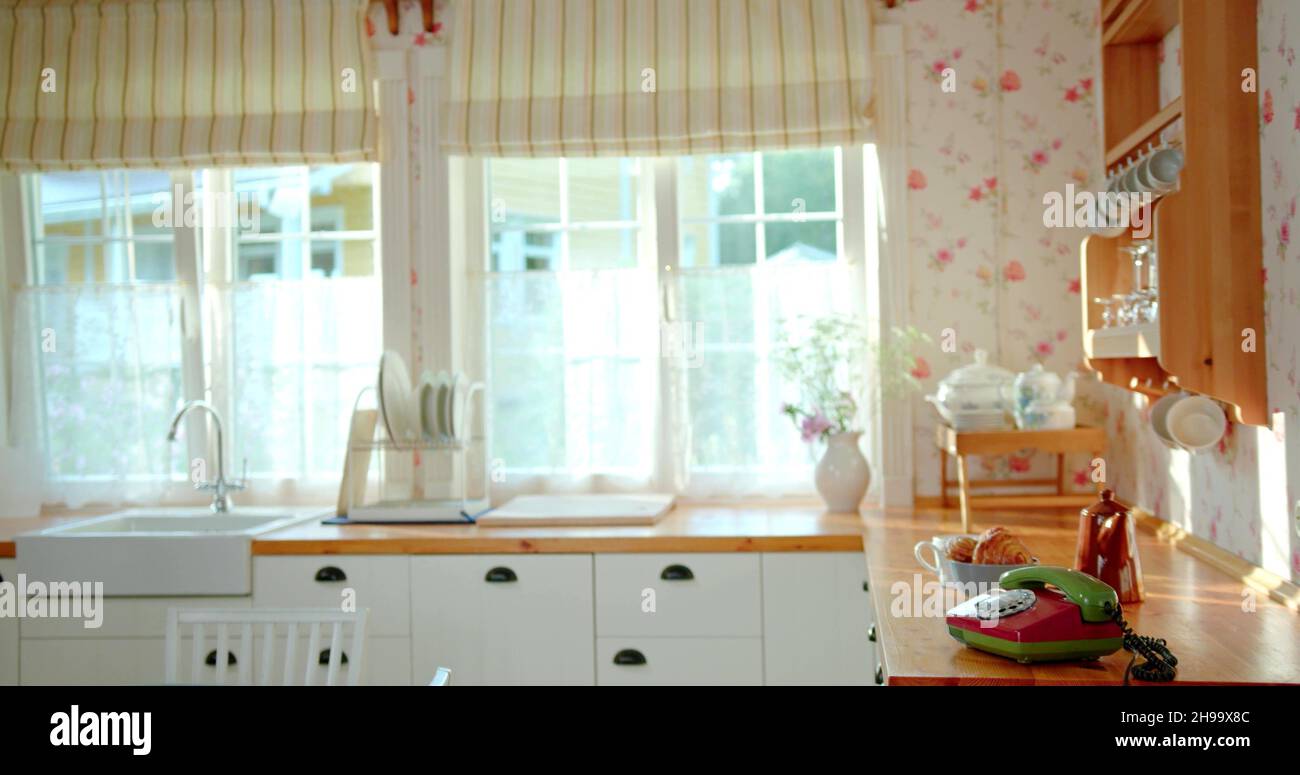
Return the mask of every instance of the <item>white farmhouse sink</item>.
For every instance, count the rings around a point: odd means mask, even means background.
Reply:
[[[253,536],[324,515],[320,509],[247,508],[219,514],[204,508],[131,509],[16,536],[17,569],[31,582],[102,582],[107,596],[245,595],[251,593],[251,543]]]

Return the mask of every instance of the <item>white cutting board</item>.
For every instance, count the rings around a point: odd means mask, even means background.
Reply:
[[[537,495],[519,496],[478,518],[478,525],[487,527],[508,526],[536,526],[653,525],[674,506],[674,496],[665,494],[640,494],[636,495]]]

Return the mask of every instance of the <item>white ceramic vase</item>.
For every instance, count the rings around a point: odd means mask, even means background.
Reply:
[[[829,437],[827,449],[815,468],[815,484],[818,492],[831,512],[857,512],[861,501],[869,486],[871,478],[871,470],[859,447],[861,431],[836,433]]]

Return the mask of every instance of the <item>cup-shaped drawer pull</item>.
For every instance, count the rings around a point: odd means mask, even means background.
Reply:
[[[868,633],[868,637],[869,641],[873,643],[877,641],[877,629],[876,624],[872,624],[869,628]]]
[[[878,685],[884,685],[885,681],[884,682],[883,666],[878,663],[875,673],[875,683]]]
[[[679,564],[673,564],[664,568],[660,575],[661,580],[671,581],[694,580],[694,575],[689,567]]]
[[[485,581],[491,583],[501,583],[516,582],[518,578],[516,573],[508,567],[498,566],[490,569],[485,576]]]
[[[212,650],[207,655],[205,659],[205,665],[215,667],[217,664],[217,650]],[[235,653],[228,651],[226,653],[228,666],[233,666],[237,664]]]
[[[315,575],[315,581],[320,582],[337,582],[346,581],[347,577],[345,573],[341,568],[334,566],[324,566],[317,571]]]
[[[643,653],[635,649],[622,649],[615,654],[613,660],[613,664],[628,666],[643,665],[647,664],[647,660]]]
[[[318,665],[329,665],[331,651],[328,648],[321,651],[318,658]],[[349,660],[346,652],[341,652],[340,664],[347,665]]]

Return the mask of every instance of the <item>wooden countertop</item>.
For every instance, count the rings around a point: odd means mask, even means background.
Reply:
[[[1136,633],[1164,638],[1179,660],[1177,684],[1300,683],[1300,615],[1146,530],[1137,531],[1147,597],[1143,603],[1126,605],[1124,615]],[[871,512],[865,515],[865,540],[870,583],[877,611],[878,653],[889,685],[1042,684],[1120,684],[1130,655],[1123,650],[1095,662],[1051,663],[1029,666],[962,646],[948,634],[942,618],[894,615],[891,611],[896,584],[937,583],[937,577],[919,566],[913,555],[914,544],[938,534],[960,532],[955,511]],[[1074,511],[1050,516],[1020,512],[974,512],[975,531],[1000,523],[1016,531],[1043,564],[1072,565],[1078,517]],[[1242,610],[1249,591],[1253,595],[1255,611]]]
[[[252,544],[253,555],[531,553],[822,551],[862,551],[862,518],[852,514],[827,514],[812,505],[678,505],[655,526],[631,527],[481,527],[473,525],[326,525],[314,520],[257,537]]]
[[[815,505],[680,505],[653,527],[525,528],[454,526],[323,525],[315,520],[258,537],[252,544],[253,555],[799,551],[865,551],[876,609],[878,656],[890,685],[983,684],[1120,684],[1129,655],[1122,651],[1096,662],[1051,663],[1028,666],[962,646],[949,636],[941,617],[908,616],[891,610],[897,585],[936,584],[937,577],[921,568],[913,557],[913,544],[937,534],[958,532],[960,521],[956,510],[866,510],[862,515],[825,514]],[[1300,683],[1300,614],[1247,587],[1243,581],[1146,530],[1137,532],[1148,600],[1125,607],[1126,617],[1137,633],[1166,638],[1180,661],[1177,683]],[[976,511],[976,530],[1000,523],[1016,530],[1044,564],[1072,564],[1078,512],[1036,513]],[[84,515],[0,520],[0,557],[13,557],[13,535]]]

